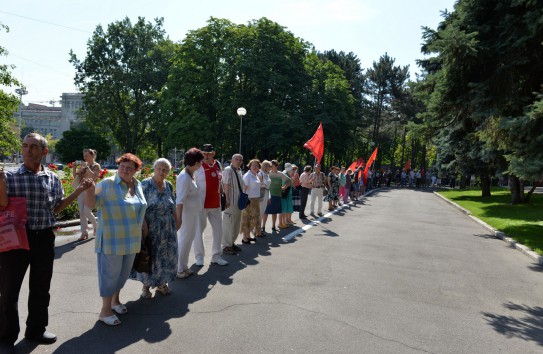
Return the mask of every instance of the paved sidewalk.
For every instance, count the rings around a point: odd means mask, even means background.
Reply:
[[[543,288],[542,269],[521,253],[511,249],[463,214],[424,190],[389,189],[379,191],[361,201],[316,222],[307,220],[296,225],[316,224],[288,242],[283,239],[291,230],[259,240],[256,245],[241,245],[243,251],[237,256],[225,256],[230,263],[227,267],[210,266],[208,256],[204,268],[191,267],[198,275],[172,283],[173,296],[156,295],[152,300],[139,300],[141,284],[129,280],[121,296],[128,308],[128,314],[120,316],[123,324],[112,329],[96,321],[102,300],[98,297],[94,240],[59,245],[52,284],[49,329],[59,335],[59,341],[51,346],[34,346],[23,339],[17,346],[17,353],[279,353],[537,353],[543,351]],[[21,294],[20,309],[23,332],[28,287],[25,281]]]

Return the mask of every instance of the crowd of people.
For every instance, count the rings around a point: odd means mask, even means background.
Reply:
[[[196,266],[203,266],[205,255],[203,235],[209,221],[211,228],[211,250],[210,261],[211,265],[228,266],[225,255],[235,255],[243,250],[236,242],[241,234],[241,244],[250,247],[259,239],[294,225],[293,215],[296,211],[300,219],[323,216],[323,201],[328,203],[328,210],[333,210],[350,199],[355,200],[363,193],[365,187],[359,171],[332,166],[326,175],[319,164],[304,166],[300,175],[298,166],[287,162],[282,165],[276,160],[251,159],[244,167],[243,155],[234,154],[225,169],[215,158],[215,149],[211,144],[189,149],[184,156],[184,168],[176,178],[175,192],[172,184],[166,178],[173,168],[165,157],[154,161],[152,176],[140,182],[135,176],[142,167],[142,160],[129,152],[117,159],[118,169],[114,175],[98,181],[100,167],[95,161],[97,152],[91,148],[83,151],[84,162],[74,166],[74,192],[66,198],[58,176],[45,168],[40,161],[48,153],[47,140],[34,132],[24,138],[22,148],[23,164],[16,172],[0,171],[0,208],[7,206],[10,197],[26,197],[28,216],[26,228],[31,250],[18,249],[0,253],[0,346],[12,349],[20,331],[17,304],[20,290],[26,270],[30,267],[29,309],[25,337],[41,343],[54,343],[57,336],[47,331],[49,295],[54,255],[54,233],[55,215],[77,198],[81,221],[81,240],[88,239],[88,222],[92,224],[97,258],[98,288],[102,303],[98,318],[106,325],[113,326],[121,324],[120,316],[128,311],[119,294],[129,278],[142,283],[141,299],[153,299],[152,290],[163,295],[172,294],[170,283],[175,279],[185,279],[194,274],[189,267],[189,255],[192,248]],[[134,261],[144,247],[151,255],[150,267],[148,271],[135,270]],[[91,212],[97,210],[98,222]],[[309,203],[309,215],[305,214]],[[266,226],[271,218],[271,227]]]

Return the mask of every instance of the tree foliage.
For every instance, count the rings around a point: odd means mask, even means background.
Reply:
[[[17,124],[13,118],[14,112],[17,110],[19,102],[19,98],[11,92],[6,92],[2,89],[0,92],[0,152],[4,155],[10,155],[18,150],[20,146],[20,141],[18,138]],[[21,87],[19,81],[12,76],[11,71],[14,67],[13,65],[0,64],[0,85],[8,87],[12,87],[16,86]],[[7,56],[8,52],[4,47],[0,46],[0,56]],[[9,28],[0,22],[0,31],[5,30],[3,31],[9,32]]]
[[[78,160],[82,160],[83,149],[89,148],[92,149],[97,150],[96,160],[102,160],[107,158],[110,153],[110,148],[108,140],[100,135],[84,127],[72,127],[70,130],[63,132],[63,137],[57,141],[55,148],[56,152],[60,157],[60,160],[64,162],[72,162]]]
[[[140,17],[133,25],[128,18],[109,25],[106,32],[99,24],[88,43],[85,61],[80,61],[72,51],[70,61],[76,69],[75,83],[84,95],[86,121],[89,125],[104,128],[115,140],[123,151],[136,153],[146,142],[151,141],[161,144],[160,136],[156,134],[157,130],[152,128],[161,125],[163,119],[169,116],[160,112],[160,95],[167,78],[172,47],[162,27],[164,19],[156,19],[154,24]],[[162,146],[158,146],[159,152]]]

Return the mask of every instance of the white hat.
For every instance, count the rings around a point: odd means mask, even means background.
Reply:
[[[291,163],[286,162],[284,166],[285,168],[284,172],[290,172],[293,168],[291,164]]]

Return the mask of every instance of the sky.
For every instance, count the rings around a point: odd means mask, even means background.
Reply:
[[[88,40],[98,24],[106,28],[108,24],[128,17],[134,22],[140,16],[151,22],[156,17],[164,17],[164,28],[169,38],[176,42],[182,41],[188,31],[205,27],[210,17],[223,18],[238,24],[244,24],[265,17],[279,24],[298,37],[312,44],[317,51],[335,50],[355,53],[360,60],[362,68],[367,69],[385,53],[396,60],[395,65],[409,66],[412,80],[420,71],[414,60],[424,58],[420,52],[422,26],[434,28],[443,20],[441,12],[445,10],[452,11],[456,0],[239,0],[95,0],[91,1],[71,0],[50,0],[46,1],[24,0],[0,0],[0,23],[9,26],[9,32],[0,31],[0,45],[8,50],[8,55],[0,58],[0,64],[11,64],[15,66],[11,73],[24,84],[28,92],[23,98],[23,102],[49,105],[52,100],[56,106],[63,92],[77,92],[74,82],[75,70],[68,60],[71,49],[81,61],[85,58]],[[16,87],[0,87],[5,91],[13,92]]]

